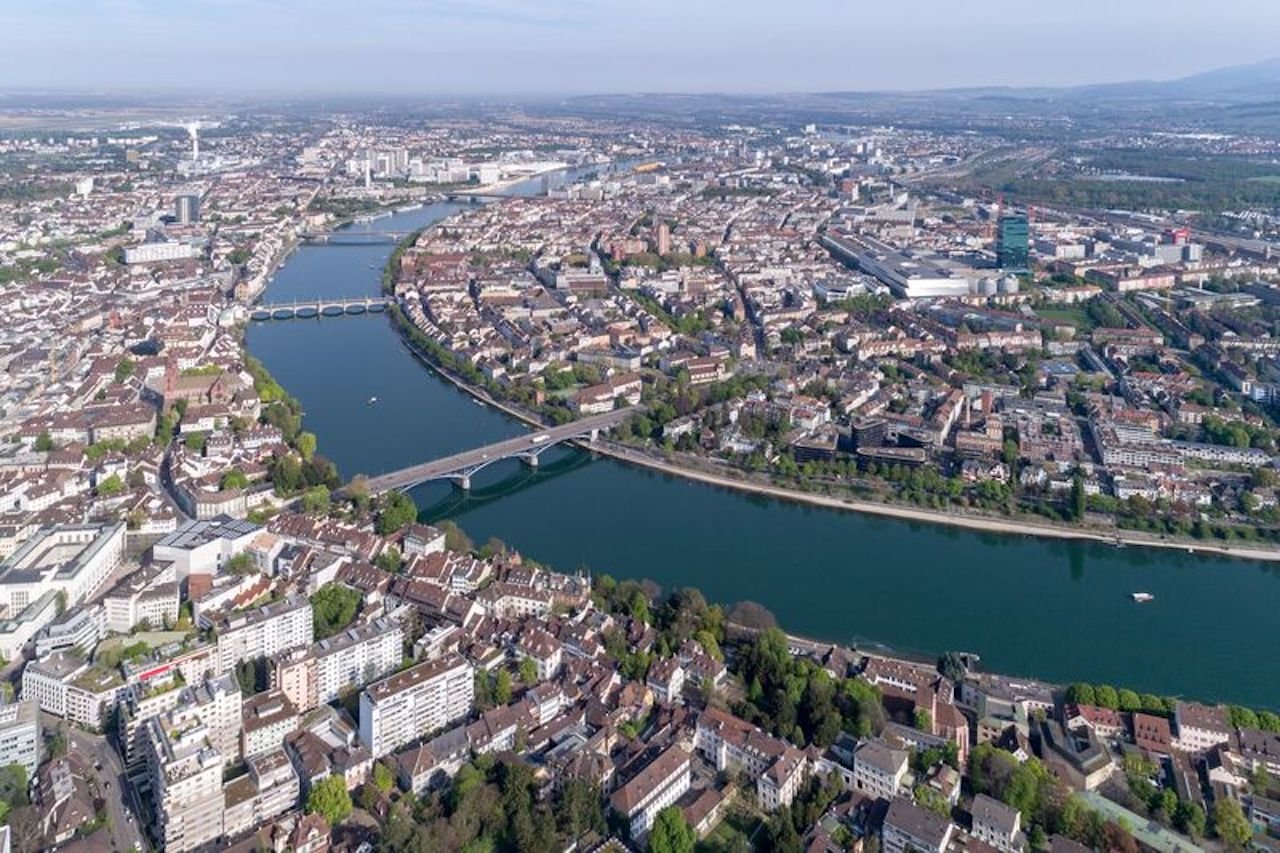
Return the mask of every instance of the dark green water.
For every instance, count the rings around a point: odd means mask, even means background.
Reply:
[[[483,471],[470,498],[440,483],[413,492],[427,519],[454,517],[477,542],[496,535],[534,558],[567,571],[583,566],[620,577],[651,578],[665,587],[696,585],[713,601],[761,601],[794,633],[930,654],[951,648],[978,652],[986,669],[1059,681],[1092,680],[1147,691],[1280,707],[1280,660],[1273,652],[1280,605],[1280,571],[1267,564],[1188,555],[1182,552],[997,536],[788,504],[692,483],[566,450],[547,452],[543,470],[533,474],[512,461]],[[248,330],[249,349],[304,404],[307,425],[345,476],[389,470],[515,434],[521,427],[441,381],[406,352],[384,316],[260,322]],[[375,292],[390,245],[304,247],[285,265],[268,291],[268,300]],[[414,228],[455,208],[439,206],[378,221],[365,228]],[[1128,595],[1139,590],[1155,593],[1154,603],[1136,606]]]

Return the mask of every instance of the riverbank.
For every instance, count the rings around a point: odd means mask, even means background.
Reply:
[[[615,442],[598,441],[594,443],[574,442],[577,446],[622,462],[693,481],[766,497],[813,506],[947,526],[995,534],[1093,542],[1114,546],[1131,546],[1179,550],[1189,553],[1274,562],[1280,562],[1280,549],[1256,548],[1213,544],[1193,539],[1162,539],[1118,528],[1106,531],[1024,520],[925,509],[898,504],[816,494],[773,484],[753,482],[737,477],[706,472],[668,461]],[[546,426],[536,416],[504,401],[445,369],[410,341],[402,324],[409,320],[399,313],[396,320],[398,334],[403,344],[419,361],[460,390],[529,426],[540,428]]]

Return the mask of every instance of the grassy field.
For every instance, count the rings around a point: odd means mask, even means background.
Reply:
[[[1083,332],[1089,332],[1094,328],[1095,324],[1082,307],[1071,306],[1073,307],[1061,307],[1038,309],[1035,313],[1044,320],[1060,325],[1071,325]]]

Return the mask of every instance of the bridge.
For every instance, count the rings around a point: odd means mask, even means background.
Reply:
[[[383,296],[321,299],[281,303],[260,303],[250,307],[250,318],[255,321],[349,315],[384,311],[393,301],[391,297]]]
[[[312,243],[328,243],[331,239],[340,238],[341,244],[346,245],[361,246],[384,243],[398,243],[415,232],[411,230],[356,230],[343,228],[339,230],[315,231],[304,232],[301,237],[304,241]]]
[[[519,459],[529,466],[537,467],[539,455],[547,450],[570,441],[595,441],[601,431],[612,429],[640,410],[635,407],[592,416],[442,458],[371,477],[367,481],[369,492],[374,495],[394,490],[405,490],[430,481],[449,480],[462,489],[470,490],[472,477],[489,466],[507,459]]]

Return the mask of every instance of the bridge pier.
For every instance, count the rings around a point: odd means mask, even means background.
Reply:
[[[471,487],[471,478],[469,474],[462,474],[450,478],[454,486],[464,491],[470,491]]]
[[[524,454],[519,457],[525,465],[531,468],[537,468],[539,463],[539,458],[538,454]]]

